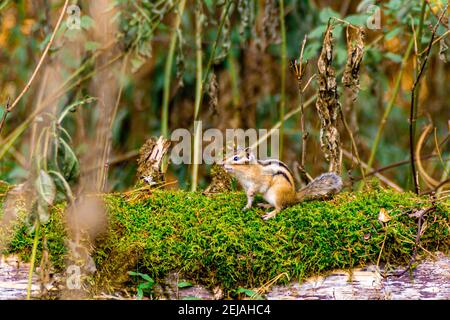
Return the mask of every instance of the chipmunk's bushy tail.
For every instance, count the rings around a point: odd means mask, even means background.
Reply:
[[[298,191],[296,195],[297,201],[301,201],[306,200],[323,198],[340,192],[343,186],[342,180],[340,176],[335,173],[324,173],[316,178],[312,181],[305,187]]]

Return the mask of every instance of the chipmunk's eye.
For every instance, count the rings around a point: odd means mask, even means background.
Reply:
[[[234,156],[233,161],[238,161],[239,159],[239,157],[238,156]]]

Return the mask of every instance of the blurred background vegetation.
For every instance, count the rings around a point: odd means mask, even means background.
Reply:
[[[101,1],[73,1],[80,9],[80,29],[70,29],[66,23],[69,15],[65,16],[42,66],[28,91],[8,115],[0,136],[0,180],[18,184],[29,176],[36,158],[35,147],[40,139],[54,140],[56,165],[48,170],[62,173],[59,184],[74,184],[80,172],[87,174],[103,164],[107,169],[108,181],[101,186],[102,191],[119,191],[128,189],[136,183],[136,158],[140,147],[150,136],[169,135],[175,128],[186,128],[192,131],[195,118],[203,121],[203,129],[214,128],[272,128],[280,119],[284,103],[286,115],[300,106],[297,80],[289,65],[290,60],[299,58],[302,41],[307,34],[304,58],[308,60],[305,79],[310,79],[316,72],[324,32],[331,16],[363,27],[374,12],[366,9],[369,4],[376,4],[381,10],[381,29],[366,29],[365,52],[360,73],[360,92],[352,106],[341,85],[338,86],[345,115],[355,137],[361,161],[367,162],[384,113],[392,100],[392,108],[381,136],[372,167],[379,168],[400,162],[404,163],[381,172],[383,176],[405,190],[413,189],[409,161],[409,118],[411,90],[416,75],[420,52],[425,50],[431,36],[431,25],[435,25],[446,1],[392,0],[387,1],[275,0],[193,0]],[[64,1],[50,0],[2,0],[0,7],[0,119],[5,112],[8,99],[13,101],[25,86],[43,53],[63,8]],[[432,130],[422,147],[421,156],[434,155],[423,160],[423,170],[436,181],[448,179],[450,147],[448,142],[450,111],[448,47],[448,15],[444,15],[436,32],[436,38],[446,35],[433,46],[425,73],[420,86],[416,129],[416,142],[427,124],[432,124]],[[315,176],[327,170],[327,164],[320,149],[319,136],[320,123],[313,103],[305,109],[305,123],[309,135],[306,153],[305,171]],[[299,112],[285,121],[282,159],[293,169],[300,160],[302,135]],[[333,64],[340,78],[347,59],[346,30],[344,23],[334,29],[335,47]],[[169,165],[166,180],[179,182],[173,188],[188,188],[191,182],[189,165]],[[112,143],[99,164],[88,159],[98,151],[87,141],[97,141],[102,137]],[[356,182],[361,174],[357,164],[344,156],[343,175]],[[196,104],[196,82],[199,78],[199,58],[203,68],[204,98]],[[210,181],[209,166],[202,164],[199,168],[199,186],[204,189]],[[352,154],[352,146],[347,131],[340,125],[342,148]],[[108,22],[117,25],[104,34],[98,13],[108,11]],[[304,94],[305,101],[314,96],[318,88],[314,78]],[[422,190],[430,189],[421,174],[420,179]],[[412,38],[412,53],[404,59]],[[44,127],[50,135],[40,137]],[[397,96],[395,90],[397,78],[399,86]]]

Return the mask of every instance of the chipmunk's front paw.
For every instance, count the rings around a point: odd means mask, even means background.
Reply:
[[[247,205],[241,209],[243,210],[241,211],[246,211],[250,209],[252,207]]]
[[[267,203],[259,203],[256,205],[260,208],[265,209],[273,208],[273,206]]]
[[[262,216],[263,220],[265,220],[265,221],[276,216],[276,215],[279,211],[277,210],[273,210],[275,211],[272,211]]]

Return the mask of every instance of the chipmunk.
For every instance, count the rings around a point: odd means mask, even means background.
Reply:
[[[298,191],[296,191],[293,175],[287,166],[282,162],[276,159],[258,160],[249,148],[239,150],[232,156],[224,160],[223,165],[224,169],[229,173],[235,176],[246,192],[247,198],[247,205],[241,210],[245,211],[251,208],[256,194],[262,194],[264,199],[269,203],[257,205],[264,208],[272,207],[276,208],[262,217],[265,220],[272,218],[284,208],[295,204],[304,200],[322,198],[337,193],[343,188],[342,178],[335,173],[325,173],[317,177],[306,186]]]

